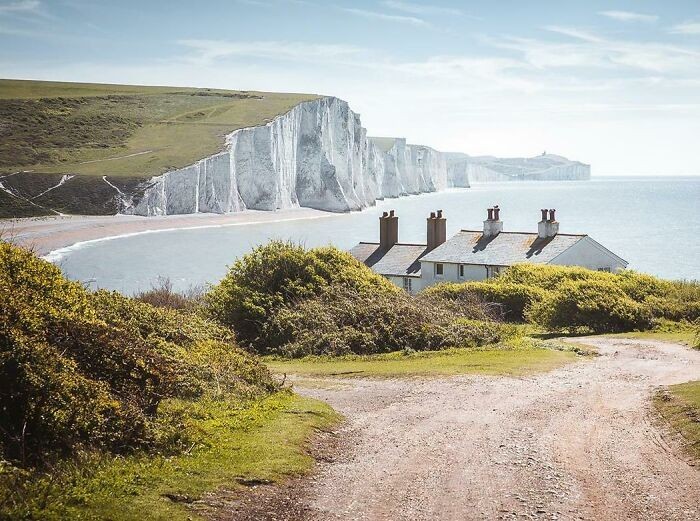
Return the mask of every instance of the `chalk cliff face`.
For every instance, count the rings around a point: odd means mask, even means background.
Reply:
[[[531,158],[497,158],[489,156],[477,157],[472,157],[461,154],[449,154],[449,156],[458,155],[465,157],[462,162],[466,174],[471,182],[490,182],[528,180],[556,181],[569,180],[590,180],[590,165],[575,161],[571,161],[561,156],[550,154],[545,154]]]
[[[247,209],[270,210],[302,206],[337,212],[361,209],[374,204],[377,199],[441,190],[453,186],[468,186],[467,177],[451,175],[446,155],[428,147],[406,144],[405,139],[395,139],[387,151],[381,149],[372,139],[368,138],[358,115],[351,111],[347,103],[334,97],[326,97],[302,103],[265,125],[237,130],[227,137],[225,150],[187,167],[154,177],[141,187],[142,194],[126,212],[142,215],[163,215],[204,212],[223,213]]]

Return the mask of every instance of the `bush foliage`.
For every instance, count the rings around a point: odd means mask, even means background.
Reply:
[[[652,316],[648,307],[633,300],[611,281],[590,280],[564,281],[556,291],[551,291],[546,298],[533,305],[527,312],[530,321],[550,330],[589,331],[596,333],[619,332],[648,329],[652,327]]]
[[[265,324],[264,337],[274,339],[276,354],[295,357],[314,355],[370,354],[404,350],[433,350],[451,347],[473,347],[502,340],[511,331],[497,322],[487,321],[482,308],[474,303],[460,306],[446,305],[434,299],[413,297],[403,292],[394,293],[378,292],[371,293],[355,291],[342,287],[332,287],[322,294],[279,309]]]
[[[118,453],[141,447],[150,448],[157,444],[158,411],[161,401],[170,398],[188,399],[225,393],[259,394],[275,390],[276,384],[263,366],[235,346],[231,332],[196,314],[159,308],[109,292],[88,293],[81,285],[64,279],[58,268],[37,258],[29,251],[0,242],[0,448],[3,458],[21,466],[48,463],[50,459],[69,455],[82,448],[98,448]]]
[[[275,351],[280,345],[280,339],[274,336],[266,336],[265,323],[281,308],[322,294],[331,287],[340,287],[360,293],[398,294],[399,290],[384,278],[374,273],[347,253],[332,247],[308,249],[290,243],[272,242],[252,251],[235,262],[221,282],[206,295],[205,300],[210,315],[220,322],[234,329],[239,341],[251,346],[258,352]]]
[[[521,283],[506,282],[499,279],[491,279],[485,282],[444,283],[426,289],[423,294],[439,296],[446,299],[455,300],[472,297],[476,298],[486,304],[496,304],[503,318],[508,321],[521,322],[525,320],[525,310],[535,303],[545,299],[546,291],[535,286]]]
[[[588,331],[597,333],[627,331],[648,329],[661,319],[693,321],[700,317],[700,286],[695,282],[666,281],[652,276],[631,271],[624,271],[618,274],[594,271],[579,267],[547,266],[528,264],[522,264],[509,267],[501,276],[482,282],[448,283],[429,288],[423,292],[451,299],[470,295],[501,307],[506,320],[529,321],[548,330]]]
[[[210,314],[236,331],[237,337],[259,353],[270,353],[288,356],[303,356],[311,354],[367,354],[409,349],[420,350],[459,346],[474,346],[499,340],[508,332],[499,324],[484,325],[483,321],[494,317],[475,299],[443,299],[436,296],[411,297],[346,253],[334,248],[307,249],[288,243],[274,242],[258,248],[235,263],[225,278],[205,298]]]

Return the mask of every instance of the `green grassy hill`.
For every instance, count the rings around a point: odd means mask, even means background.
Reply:
[[[114,190],[99,178],[108,175],[112,184],[128,183],[188,165],[223,148],[225,135],[239,128],[264,124],[301,102],[314,99],[317,95],[187,88],[48,82],[19,80],[0,80],[0,181],[6,190],[0,190],[0,217],[36,215],[55,213],[112,213],[117,210],[110,203]],[[58,184],[63,174],[79,174],[61,189],[51,191],[51,197],[41,192]],[[13,174],[27,171],[40,174],[27,179],[25,174]],[[82,176],[96,176],[99,181],[83,179]]]
[[[32,170],[41,172],[120,176],[149,176],[187,165],[222,149],[225,134],[240,128],[263,124],[303,101],[314,99],[314,95],[204,89],[0,80],[0,127],[3,137],[0,143],[0,171],[6,173],[22,170]]]

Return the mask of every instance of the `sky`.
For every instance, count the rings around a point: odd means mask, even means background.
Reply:
[[[0,0],[0,77],[70,81],[187,86],[312,93],[336,96],[348,101],[372,136],[399,136],[440,150],[509,157],[538,155],[546,150],[591,164],[593,175],[700,175],[700,0],[579,0],[403,1],[238,0],[195,2],[190,1]]]

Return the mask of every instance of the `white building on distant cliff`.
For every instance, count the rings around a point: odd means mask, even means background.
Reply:
[[[488,209],[488,215],[481,230],[462,230],[447,241],[446,236],[446,221],[440,209],[427,218],[427,244],[407,244],[398,242],[398,219],[393,210],[380,216],[380,243],[361,242],[349,251],[353,256],[393,282],[410,292],[416,292],[423,288],[440,282],[449,281],[455,282],[485,279],[496,276],[504,269],[518,263],[529,263],[580,266],[595,270],[615,272],[626,267],[629,263],[585,234],[558,234],[559,225],[555,217],[555,210],[542,210],[537,232],[504,232],[498,206]]]

